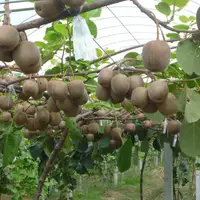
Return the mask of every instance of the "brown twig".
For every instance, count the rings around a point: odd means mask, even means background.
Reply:
[[[186,30],[176,29],[171,27],[167,25],[167,22],[164,22],[158,19],[157,19],[159,24],[165,28],[171,31],[179,33],[190,33],[192,34],[200,32],[197,30]],[[154,16],[152,15],[151,11],[142,6],[137,0],[131,0],[133,3],[134,4],[140,9],[140,11],[144,13],[151,19],[155,22]]]
[[[4,18],[3,24],[6,25],[10,25],[10,11],[9,0],[5,0],[6,4],[5,2],[4,9],[5,9]]]
[[[41,195],[42,189],[45,181],[50,171],[57,156],[60,151],[61,150],[68,135],[68,130],[66,127],[65,129],[62,136],[61,137],[58,143],[56,144],[54,149],[49,158],[49,159],[46,164],[42,174],[39,182],[38,185],[34,200],[39,200],[39,198]]]

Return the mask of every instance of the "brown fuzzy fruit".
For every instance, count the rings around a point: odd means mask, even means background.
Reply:
[[[98,85],[96,88],[96,95],[97,99],[103,101],[107,101],[110,97],[110,90],[101,86],[102,85]]]
[[[64,100],[56,100],[56,104],[59,109],[65,111],[63,112],[67,112],[69,110],[76,109],[78,106],[74,104],[72,100],[67,96]]]
[[[74,103],[77,105],[83,105],[87,103],[89,99],[89,97],[88,93],[86,89],[84,89],[84,92],[82,97],[74,99]]]
[[[102,109],[100,110],[99,110],[96,112],[95,113],[96,116],[101,117],[106,116],[104,115],[108,112],[106,110]]]
[[[101,70],[98,76],[98,82],[102,87],[106,88],[110,88],[111,86],[111,80],[114,75],[114,73],[112,69],[106,68],[102,70]]]
[[[199,31],[200,29],[200,7],[199,7],[196,14],[196,21]]]
[[[32,79],[27,79],[29,80],[25,80],[23,83],[23,88],[22,90],[25,96],[37,96],[39,92],[39,90],[38,85],[36,81]]]
[[[35,124],[35,119],[33,118],[28,118],[27,121],[26,125],[25,123],[25,128],[29,130],[30,131],[36,131]]]
[[[55,0],[37,0],[34,5],[36,13],[41,17],[44,18],[54,19],[55,18],[60,14],[61,14],[64,8],[64,7],[60,5],[59,1]]]
[[[23,108],[23,112],[24,112],[29,115],[34,115],[36,112],[36,106],[34,105],[28,104],[30,103],[25,102]]]
[[[95,122],[93,122],[89,124],[88,127],[88,132],[91,134],[97,134],[99,130],[99,124]]]
[[[168,121],[167,129],[168,133],[168,134],[173,135],[175,135],[179,133],[181,128],[181,124],[182,125],[180,121],[176,120],[172,120]]]
[[[129,132],[135,132],[136,128],[136,125],[133,123],[129,122],[125,124],[125,130]]]
[[[13,61],[12,52],[10,51],[6,51],[0,50],[0,61],[5,62],[12,62]]]
[[[1,25],[0,28],[0,49],[4,51],[11,51],[18,45],[19,41],[20,37],[19,39],[19,34],[16,28],[13,27],[9,25]]]
[[[42,122],[41,119],[41,118],[36,117],[34,120],[36,130],[38,130],[43,131],[47,129],[48,125],[48,123],[44,123],[44,119]]]
[[[144,119],[144,114],[142,113],[140,113],[136,115],[136,118],[140,120],[143,119]]]
[[[145,120],[143,123],[144,128],[151,128],[152,126],[152,121],[150,120]]]
[[[68,84],[68,89],[70,96],[72,99],[81,98],[84,94],[85,87],[83,81],[79,80],[73,80],[72,82],[71,80]]]
[[[50,96],[47,102],[47,108],[49,112],[58,112],[61,110],[57,107],[56,102],[56,101]]]
[[[88,141],[94,141],[95,138],[93,134],[86,134],[86,137]]]
[[[41,93],[47,90],[47,88],[48,82],[46,78],[40,78],[38,79],[37,80],[38,87],[39,89],[40,94]]]
[[[171,93],[168,93],[168,94],[166,98],[162,103],[158,104],[157,103],[157,107],[160,112],[161,113],[166,116],[169,116],[174,114],[177,113],[178,109],[177,100],[175,96]]]
[[[76,107],[72,107],[66,111],[64,111],[65,115],[69,117],[75,117],[80,113],[81,109],[81,107],[79,106],[74,106]]]
[[[162,103],[164,101],[168,94],[169,90],[168,91],[168,86],[167,82],[166,82],[162,80],[158,80],[150,84],[147,90],[148,90],[148,93],[149,99],[155,103]]]
[[[116,141],[121,140],[121,132],[122,134],[121,128],[116,128],[118,127],[114,128],[111,130],[111,135],[112,139],[116,140],[118,140]]]
[[[25,129],[24,132],[24,138],[29,139],[32,137],[29,130]]]
[[[53,126],[58,126],[61,122],[62,119],[60,113],[58,112],[51,112],[50,115],[50,125]]]
[[[11,114],[8,112],[3,112],[1,116],[1,121],[7,123],[5,122],[9,122],[11,119]]]
[[[20,93],[18,96],[18,98],[24,101],[27,101],[29,98],[29,96],[24,95],[26,94]]]
[[[104,136],[110,136],[111,132],[112,129],[110,124],[108,124],[104,126]]]
[[[1,96],[0,97],[0,109],[4,110],[2,111],[7,111],[11,109],[12,109],[12,108],[14,105],[14,103],[12,99],[9,95],[3,95]]]
[[[22,111],[23,111],[23,107],[24,108],[22,104],[17,104],[15,107],[15,112]]]
[[[49,111],[45,108],[40,108],[42,109],[38,110],[36,114],[37,122],[42,125],[46,125],[47,123],[47,126],[50,120],[50,115]]]
[[[64,81],[56,80],[52,80],[48,82],[47,89],[48,94],[54,98],[52,99],[59,100],[63,100],[67,97],[68,91],[67,85]]]
[[[14,116],[14,120],[15,124],[20,126],[26,124],[26,123],[28,119],[26,113],[22,112],[23,111],[20,111],[16,112]]]
[[[111,83],[111,88],[113,92],[117,95],[125,96],[129,90],[130,86],[130,84],[127,76],[123,74],[119,74],[117,75],[116,75],[112,78]]]
[[[158,40],[154,40],[145,44],[143,48],[142,55],[142,59],[144,66],[144,67],[153,72],[163,72],[168,65],[169,65],[171,52],[169,45],[164,41]]]
[[[111,93],[111,102],[114,104],[122,103],[124,101],[125,97],[122,95],[116,95],[112,90]]]
[[[36,45],[35,43],[28,41],[23,41],[21,42],[20,42],[18,46],[17,46],[13,52],[13,58],[16,63],[19,67],[23,73],[27,74],[31,74],[39,72],[40,66],[37,65],[40,65],[40,53],[39,49]]]
[[[146,88],[142,87],[138,87],[134,89],[131,96],[131,101],[134,106],[136,106],[140,108],[144,108],[148,103],[148,93]]]
[[[148,100],[148,104],[143,108],[143,112],[148,113],[155,113],[157,111],[157,107],[155,103],[150,100]]]
[[[66,125],[66,122],[65,121],[61,121],[59,125],[59,127],[61,130],[65,129]]]
[[[88,126],[89,125],[82,125],[84,126],[80,126],[82,127],[80,128],[82,133],[84,134],[88,134],[89,133]]]

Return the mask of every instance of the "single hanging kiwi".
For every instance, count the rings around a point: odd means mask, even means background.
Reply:
[[[68,85],[68,90],[71,98],[75,99],[77,98],[81,98],[84,94],[85,86],[83,82],[84,81],[78,80],[73,80],[69,82]]]
[[[4,95],[0,96],[0,109],[4,110],[2,111],[7,111],[11,109],[12,109],[12,108],[14,105],[14,103],[10,95]]]
[[[149,86],[147,90],[148,90],[148,93],[149,99],[155,103],[162,103],[165,99],[167,96],[169,91],[167,82],[163,80],[159,80],[152,82]]]
[[[108,101],[106,100],[110,99],[110,89],[102,87],[103,86],[99,85],[96,87],[96,95],[97,99],[103,101]]]
[[[64,8],[64,6],[63,6],[58,2],[60,1],[54,0],[37,0],[36,2],[35,0],[34,7],[36,12],[40,17],[44,18],[53,19],[55,18],[63,12]]]
[[[74,103],[77,105],[83,105],[87,103],[89,99],[89,97],[88,93],[86,89],[84,89],[84,91],[83,96],[82,96],[79,98],[74,99]]]
[[[11,51],[15,49],[18,44],[20,39],[19,34],[16,28],[13,27],[9,25],[1,25],[0,28],[0,49],[4,51]]]
[[[61,122],[62,119],[60,113],[58,112],[51,112],[50,115],[50,125],[53,126],[58,126]]]
[[[43,109],[38,110],[36,114],[37,122],[40,124],[42,124],[46,125],[47,123],[47,126],[50,120],[50,115],[49,111],[45,108],[41,108]]]
[[[5,112],[3,112],[1,116],[1,121],[6,123],[10,121],[12,117],[11,114],[7,111]]]
[[[130,84],[127,76],[123,74],[118,74],[114,76],[111,81],[111,88],[113,92],[117,95],[125,96],[129,90],[130,86]]]
[[[133,105],[138,107],[141,108],[145,108],[143,107],[147,106],[148,102],[148,92],[146,88],[142,87],[138,87],[134,89],[131,96],[131,101]]]
[[[61,110],[57,107],[56,102],[56,101],[50,96],[47,102],[47,108],[49,112],[58,112]]]
[[[114,104],[122,103],[124,101],[125,97],[122,95],[116,95],[112,90],[111,93],[111,102]]]
[[[46,91],[47,90],[48,80],[45,78],[38,78],[37,81],[38,86],[39,90],[40,93]]]
[[[161,113],[166,116],[170,116],[177,113],[178,109],[177,100],[175,96],[171,93],[168,93],[167,97],[165,99],[162,103],[158,104],[157,103],[157,107],[160,112]]]
[[[142,59],[144,66],[144,67],[153,72],[163,72],[170,62],[170,58],[171,52],[169,45],[168,46],[167,42],[160,40],[154,40],[145,44],[142,51]]]
[[[146,106],[142,108],[143,112],[148,113],[154,113],[158,110],[156,104],[150,100],[148,100],[148,102]]]
[[[0,50],[0,61],[7,62],[12,62],[13,61],[12,52],[10,51],[6,51]]]
[[[32,79],[29,79],[24,81],[22,86],[23,86],[22,90],[25,96],[30,96],[34,97],[32,96],[37,96],[39,92],[39,90],[38,85],[36,81]]]
[[[91,134],[97,134],[99,130],[99,124],[95,122],[91,122],[88,126],[88,132]]]
[[[26,113],[25,113],[21,111],[17,111],[14,116],[14,120],[15,124],[20,126],[26,124],[26,123],[28,119]]]
[[[102,70],[101,70],[98,76],[98,82],[102,87],[106,88],[110,88],[111,86],[111,80],[114,75],[114,73],[112,69],[106,68]]]
[[[181,128],[181,124],[182,125],[180,121],[176,120],[169,120],[167,126],[167,128],[168,134],[173,135],[175,135],[179,133]]]

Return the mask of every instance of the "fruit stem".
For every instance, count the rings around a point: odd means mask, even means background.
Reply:
[[[10,11],[9,0],[5,0],[5,3],[4,7],[5,11],[4,16],[4,20],[3,24],[6,25],[10,25]]]
[[[157,33],[156,41],[157,40],[159,40],[159,26],[158,19],[157,19],[155,14],[151,11],[152,16],[153,15],[155,23],[156,23]]]

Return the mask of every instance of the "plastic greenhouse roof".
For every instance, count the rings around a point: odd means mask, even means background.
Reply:
[[[99,45],[104,49],[108,48],[108,49],[117,51],[137,45],[146,43],[151,40],[156,39],[156,26],[154,22],[150,19],[143,13],[130,1],[126,1],[119,3],[115,4],[102,8],[102,12],[101,17],[91,19],[96,23],[98,30],[98,34],[96,40]],[[40,18],[33,9],[33,4],[25,0],[10,0],[10,2],[16,2],[14,3],[10,3],[11,15],[11,24],[15,25],[35,19]],[[200,0],[190,0],[186,7],[177,14],[176,14],[174,22],[169,25],[171,26],[182,23],[178,19],[180,15],[195,16],[197,10],[200,5]],[[43,40],[45,29],[50,25],[44,25],[37,29],[31,29],[26,31],[26,32],[30,41],[36,41]],[[155,8],[155,5],[161,1],[157,0],[139,0],[140,4],[146,8],[150,10],[161,20],[166,21],[166,17],[158,12]],[[128,52],[125,52],[113,57],[114,61],[121,59]],[[4,0],[0,0],[0,15],[3,15],[4,10],[4,6],[3,4]],[[162,29],[164,33],[171,32],[163,28]],[[133,50],[136,51],[141,52],[141,48]],[[173,43],[172,46],[176,46],[176,43]]]

